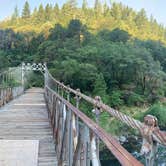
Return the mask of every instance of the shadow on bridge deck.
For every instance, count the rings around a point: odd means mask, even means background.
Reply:
[[[39,146],[38,165],[41,166],[53,166],[57,165],[57,163],[54,143],[53,138],[52,130],[49,122],[46,105],[44,99],[44,93],[43,89],[37,88],[33,88],[28,90],[23,95],[12,101],[7,105],[1,108],[0,111],[0,139],[5,140],[39,140]]]

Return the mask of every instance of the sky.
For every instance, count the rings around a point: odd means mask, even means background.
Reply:
[[[110,0],[112,1],[118,2],[122,2],[122,3],[131,7],[137,11],[138,11],[143,8],[144,8],[147,13],[147,14],[150,18],[151,13],[157,20],[159,24],[160,23],[166,26],[166,0]],[[2,20],[7,17],[11,16],[15,7],[16,6],[17,6],[21,13],[21,11],[26,0],[0,0],[0,20]],[[63,6],[61,5],[67,1],[65,0],[28,0],[29,3],[32,10],[36,7],[38,7],[41,2],[44,5],[48,3],[54,4],[57,3],[61,6]],[[92,6],[93,6],[94,2],[94,0],[87,0],[89,5]],[[78,5],[80,5],[82,4],[82,0],[78,0]],[[104,2],[105,0],[100,0]],[[106,1],[111,2],[108,0]]]

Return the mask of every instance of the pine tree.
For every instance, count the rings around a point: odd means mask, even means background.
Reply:
[[[122,10],[123,6],[122,3],[112,3],[112,6],[110,12],[111,16],[115,19],[119,21],[120,19],[121,21],[122,15]]]
[[[19,16],[19,13],[17,5],[14,10],[14,12],[12,16],[12,20],[16,20]]]
[[[30,12],[30,7],[28,1],[26,1],[23,8],[22,14],[22,18],[29,18],[31,13]]]
[[[37,16],[37,8],[35,7],[33,11],[32,16],[35,17]]]
[[[88,5],[87,0],[83,0],[82,6],[82,10],[85,11],[87,9]]]
[[[58,18],[60,11],[58,4],[56,3],[53,9],[53,14],[54,12],[53,17],[57,19],[58,19]]]
[[[106,100],[106,95],[107,97],[106,92],[107,86],[103,76],[103,74],[99,74],[96,79],[95,84],[94,82],[94,87],[93,94],[99,96],[103,99]]]
[[[60,8],[59,10],[59,5],[56,3],[53,10],[54,10],[55,14],[59,14]]]
[[[106,0],[105,1],[103,7],[103,15],[105,16],[109,15],[109,6],[107,4]]]
[[[76,18],[77,10],[77,0],[69,0],[63,5],[62,10],[62,14],[63,12],[65,16],[66,15],[68,18],[69,19],[75,19]]]
[[[37,18],[39,22],[43,22],[45,20],[44,9],[42,4],[40,4],[39,9],[37,14]]]
[[[45,20],[47,21],[51,19],[51,14],[52,8],[48,3],[45,8]]]
[[[68,0],[67,3],[72,9],[76,8],[77,6],[77,0]]]
[[[136,18],[135,19],[136,25],[138,25],[138,26],[146,24],[148,21],[145,10],[143,9],[141,9],[137,14]]]
[[[102,5],[100,1],[101,0],[95,0],[95,2],[94,9],[96,14],[99,15],[102,13]]]

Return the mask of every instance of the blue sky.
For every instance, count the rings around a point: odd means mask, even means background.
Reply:
[[[144,8],[149,16],[152,14],[157,20],[158,22],[164,24],[166,27],[166,1],[164,0],[112,0],[113,1],[121,2],[126,5],[133,8],[138,11],[142,8]],[[24,4],[26,0],[0,0],[0,20],[2,20],[7,17],[11,15],[13,11],[15,6],[17,5],[20,11],[21,11]],[[41,3],[45,5],[47,3],[55,4],[56,2],[60,5],[67,1],[65,0],[28,0],[31,7],[31,9],[38,6]],[[94,4],[94,0],[87,0],[90,6],[91,6]],[[82,0],[78,0],[78,1],[79,6],[82,2]],[[109,2],[110,0],[106,0]],[[103,1],[104,3],[104,0],[100,0]]]

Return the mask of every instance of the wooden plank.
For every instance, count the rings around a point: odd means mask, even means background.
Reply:
[[[0,165],[3,166],[37,166],[38,164],[38,155],[39,141],[37,140],[0,140]]]
[[[48,118],[47,108],[46,107],[43,93],[43,89],[37,88],[33,88],[29,90],[26,93],[14,100],[9,103],[5,106],[0,109],[0,139],[3,140],[7,139],[8,140],[39,140],[39,152],[38,165],[41,166],[56,166],[57,164],[57,160],[56,156],[55,147],[52,130],[49,119]]]

